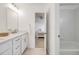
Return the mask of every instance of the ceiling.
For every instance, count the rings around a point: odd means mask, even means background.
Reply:
[[[79,8],[79,4],[77,3],[61,3],[60,5],[60,9],[66,9],[73,10],[77,8]]]

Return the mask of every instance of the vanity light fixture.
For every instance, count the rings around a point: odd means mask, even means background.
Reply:
[[[9,5],[8,3],[8,7],[16,12],[18,12],[18,10],[14,4],[10,3]]]
[[[16,12],[20,15],[22,16],[23,14],[22,10],[18,10],[18,9],[14,3],[10,3],[9,2],[8,7]]]

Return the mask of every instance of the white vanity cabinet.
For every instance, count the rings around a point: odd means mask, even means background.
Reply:
[[[27,40],[28,42],[27,38],[27,34],[22,34],[24,35],[21,35],[13,39],[13,55],[21,55],[27,47]]]
[[[20,55],[21,53],[21,37],[17,36],[19,37],[15,37],[13,40],[13,55]]]
[[[13,55],[19,55],[23,54],[24,50],[27,48],[28,42],[27,33],[26,33],[24,34],[23,34],[14,38],[13,41]]]
[[[24,50],[26,49],[28,44],[26,43],[28,43],[27,34],[28,33],[21,33],[17,34],[18,33],[14,34],[10,35],[12,36],[5,37],[1,40],[4,40],[4,42],[2,41],[0,41],[0,55],[19,55],[23,54]]]
[[[23,36],[22,34],[22,49],[21,53],[23,53],[27,46],[26,42],[27,44],[27,38],[25,33]]]
[[[5,42],[0,44],[0,55],[12,55],[12,40],[8,41]]]

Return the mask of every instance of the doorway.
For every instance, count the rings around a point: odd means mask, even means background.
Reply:
[[[36,13],[35,14],[35,48],[45,48],[46,50],[46,15],[47,14],[38,12]]]

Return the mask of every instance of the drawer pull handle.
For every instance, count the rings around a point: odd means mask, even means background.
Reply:
[[[20,46],[19,45],[15,48],[18,49]]]
[[[17,41],[21,40],[19,39],[15,40]]]

